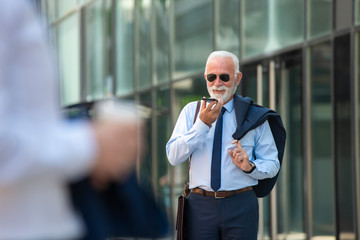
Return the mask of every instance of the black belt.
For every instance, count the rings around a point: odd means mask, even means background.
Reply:
[[[197,188],[191,189],[191,192],[196,194],[200,194],[200,195],[213,197],[218,198],[225,198],[230,197],[237,194],[243,193],[249,191],[250,191],[253,189],[250,185],[250,187],[246,187],[241,189],[229,191],[217,191],[219,192],[207,191],[203,189],[199,188]]]

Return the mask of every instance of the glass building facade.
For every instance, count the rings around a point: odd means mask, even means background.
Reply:
[[[231,51],[239,57],[243,78],[237,93],[253,98],[255,102],[276,110],[281,114],[287,131],[287,142],[282,169],[276,186],[269,197],[259,199],[260,209],[259,239],[336,239],[353,240],[360,239],[360,27],[360,0],[149,0],[37,0],[49,26],[49,38],[56,54],[58,65],[61,107],[98,100],[111,96],[132,100],[151,109],[151,116],[147,121],[147,153],[137,170],[142,184],[147,184],[158,200],[166,209],[172,231],[166,239],[174,239],[177,197],[182,191],[188,168],[186,162],[173,168],[168,162],[165,151],[165,147],[181,109],[188,103],[208,95],[203,75],[206,59],[210,52],[221,49]]]

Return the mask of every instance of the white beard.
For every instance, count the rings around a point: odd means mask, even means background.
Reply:
[[[236,81],[236,79],[235,79],[231,88],[229,88],[223,85],[219,87],[214,86],[210,87],[207,85],[208,92],[212,99],[213,98],[214,98],[218,100],[222,99],[224,103],[228,101],[235,93],[237,88]],[[218,93],[214,93],[214,90],[216,90],[220,91],[225,90],[225,93],[223,94]]]

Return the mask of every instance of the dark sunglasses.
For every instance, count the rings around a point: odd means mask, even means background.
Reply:
[[[230,78],[229,74],[220,74],[219,76],[220,80],[224,82],[228,82],[230,79]],[[209,74],[206,76],[208,81],[211,82],[215,81],[217,77],[217,75],[215,74]]]

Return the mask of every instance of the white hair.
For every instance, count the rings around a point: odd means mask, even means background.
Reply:
[[[223,51],[215,51],[211,53],[208,57],[205,68],[205,75],[207,72],[207,66],[209,62],[213,59],[217,57],[221,57],[224,58],[228,57],[232,59],[234,66],[235,76],[240,72],[239,65],[239,61],[236,55],[230,52],[221,50]]]

